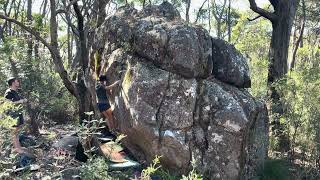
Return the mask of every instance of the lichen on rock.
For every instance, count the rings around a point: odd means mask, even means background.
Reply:
[[[166,2],[158,6],[149,6],[139,12],[130,6],[122,7],[113,15],[107,18],[102,26],[97,30],[96,47],[107,62],[105,71],[111,82],[124,77],[121,87],[109,95],[111,104],[115,106],[114,115],[121,132],[128,135],[124,142],[137,158],[151,162],[155,155],[162,155],[161,161],[163,165],[173,172],[183,174],[190,170],[190,162],[193,157],[197,162],[197,168],[206,178],[227,179],[252,178],[266,157],[268,138],[267,113],[265,105],[256,100],[243,88],[250,87],[249,69],[245,58],[232,46],[222,40],[213,39],[206,30],[198,26],[187,25],[181,18],[178,11],[169,3]]]

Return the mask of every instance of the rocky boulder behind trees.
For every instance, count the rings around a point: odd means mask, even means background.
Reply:
[[[165,2],[158,6],[150,6],[140,11],[130,7],[121,7],[114,15],[107,18],[95,37],[95,45],[94,50],[98,51],[106,62],[100,62],[107,65],[105,69],[111,83],[123,77],[123,83],[109,95],[114,108],[114,115],[121,132],[127,135],[124,143],[133,153],[137,159],[143,159],[151,162],[156,155],[162,155],[161,163],[173,172],[184,174],[192,168],[190,163],[194,158],[197,162],[196,167],[206,178],[223,179],[237,179],[241,177],[245,179],[253,177],[262,164],[267,155],[268,139],[268,119],[265,105],[254,99],[243,87],[250,87],[249,69],[245,58],[232,46],[221,40],[211,38],[206,30],[200,27],[186,25],[175,8],[170,4]]]

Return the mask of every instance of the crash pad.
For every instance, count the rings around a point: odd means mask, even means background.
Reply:
[[[141,165],[137,162],[132,160],[127,157],[125,158],[126,160],[126,162],[118,163],[110,163],[109,168],[112,170],[120,170],[124,169],[131,168],[139,167]]]
[[[127,160],[125,158],[125,153],[121,152],[124,149],[119,144],[112,142],[108,142],[110,143],[105,143],[100,145],[100,148],[103,154],[112,162],[126,162]]]

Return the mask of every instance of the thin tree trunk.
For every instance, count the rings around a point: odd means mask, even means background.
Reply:
[[[217,19],[217,38],[221,39],[222,35],[221,34],[221,23],[220,19]]]
[[[230,44],[231,40],[231,32],[232,34],[231,27],[232,29],[231,25],[232,27],[231,16],[231,0],[227,0],[229,1],[228,8],[228,12],[227,16],[228,18],[227,22],[228,28],[228,41]]]
[[[195,23],[197,23],[200,17],[201,14],[201,12],[206,2],[209,0],[206,0],[202,4],[199,9],[197,13],[197,16],[196,17]],[[209,10],[210,11],[210,10]],[[209,13],[210,13],[210,12]]]
[[[27,34],[27,46],[28,44],[27,53],[27,59],[30,61],[29,66],[32,66],[31,60],[32,62],[32,57],[33,45],[32,36],[31,34]],[[28,0],[27,5],[27,23],[30,27],[32,24],[32,0]],[[31,67],[30,67],[31,69],[33,68]]]
[[[223,17],[223,13],[224,15],[227,0],[224,0],[224,2],[221,10],[219,13],[219,8],[215,1],[215,0],[213,2],[213,14],[215,18],[217,24],[216,28],[217,32],[217,38],[221,39],[222,37],[222,33],[221,29]]]
[[[18,69],[16,65],[16,61],[15,63],[10,55],[8,59],[9,59],[9,61],[11,68],[12,75],[15,77],[18,77]]]
[[[187,3],[186,6],[186,22],[189,23],[190,21],[189,17],[190,19],[189,14],[190,8],[191,0],[187,0],[186,3]]]
[[[211,0],[208,0],[208,21],[209,31],[209,35],[211,32],[211,10],[210,3],[211,5]]]
[[[27,42],[28,46],[27,51],[27,57],[30,62],[32,59],[32,51],[33,47],[32,36],[31,34],[27,34]],[[27,24],[31,26],[32,24],[32,0],[28,0],[27,5]],[[30,65],[32,64],[31,62]]]
[[[89,54],[87,46],[87,36],[84,29],[84,18],[77,3],[77,2],[72,5],[76,14],[77,20],[77,27],[79,34],[79,40],[77,41],[79,44],[77,47],[77,54],[80,54],[79,58],[80,66],[78,73],[78,81],[77,86],[79,94],[79,100],[78,98],[79,106],[79,113],[80,123],[82,124],[84,119],[89,120],[87,116],[86,118],[85,112],[93,111],[92,96],[86,85],[87,84],[88,86],[92,86],[92,83],[90,77],[89,79],[90,74],[89,67],[88,68],[89,62]]]
[[[68,67],[69,69],[72,63],[72,56],[71,43],[72,45],[71,36],[71,28],[69,25],[67,28],[67,55],[68,63]]]
[[[295,44],[297,40],[297,35],[298,31],[297,33],[298,29],[299,29],[301,28],[297,26],[301,26],[299,25],[301,24],[297,25],[297,21],[296,23],[297,19],[296,18],[294,22],[293,25],[294,23],[293,30],[293,35],[291,36],[293,36],[292,40],[293,38],[292,52],[293,52],[295,48]]]
[[[47,42],[42,41],[46,47],[48,47],[52,56],[52,60],[55,66],[55,68],[63,82],[68,91],[77,98],[79,96],[76,88],[69,78],[67,72],[64,67],[60,53],[58,49],[58,33],[57,29],[58,27],[56,17],[56,9],[55,0],[50,0],[50,14],[51,12],[50,19],[50,34],[51,44],[49,45],[45,43]]]
[[[27,34],[27,60],[29,61],[28,68],[29,73],[28,71],[27,77],[29,80],[30,85],[28,89],[29,89],[27,96],[30,100],[31,96],[31,93],[33,90],[34,85],[33,84],[34,81],[32,79],[34,78],[35,74],[33,64],[33,56],[32,58],[33,44],[32,36],[31,34]],[[31,129],[32,134],[36,135],[40,134],[39,133],[38,123],[36,121],[36,113],[29,102],[26,107],[28,113],[30,117]],[[28,0],[27,3],[27,24],[31,26],[32,24],[32,0]]]
[[[303,34],[305,26],[306,16],[305,2],[306,1],[302,0],[302,7],[303,13],[303,17],[301,21],[301,27],[300,31],[299,36],[294,47],[292,58],[290,66],[290,71],[292,71],[293,70],[295,66],[296,58],[297,51],[299,47],[299,45],[302,45]]]

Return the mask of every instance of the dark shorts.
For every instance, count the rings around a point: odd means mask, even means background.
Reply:
[[[108,103],[97,103],[98,108],[100,112],[102,112],[111,108],[110,104]]]

